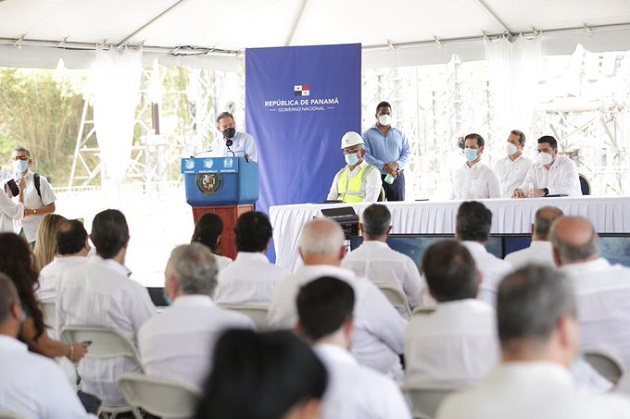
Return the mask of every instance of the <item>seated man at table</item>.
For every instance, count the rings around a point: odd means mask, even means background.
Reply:
[[[347,132],[342,138],[341,145],[347,165],[336,174],[333,180],[327,199],[329,201],[341,201],[346,203],[369,202],[376,202],[381,194],[381,179],[379,171],[376,167],[370,165],[364,160],[365,152],[366,154],[363,137],[355,132]]]
[[[525,144],[526,138],[525,134],[519,130],[512,130],[507,139],[507,155],[495,163],[494,168],[502,183],[503,197],[508,199],[512,196],[514,189],[518,188],[523,182],[528,170],[531,165],[531,160],[523,155],[523,149]]]
[[[454,173],[451,199],[464,200],[472,199],[499,198],[502,196],[502,188],[500,179],[493,169],[492,169],[480,161],[485,148],[485,142],[482,136],[473,132],[465,137],[465,145],[464,154],[467,162]]]
[[[532,164],[521,186],[515,190],[512,196],[514,198],[521,198],[544,197],[551,195],[582,196],[580,185],[578,172],[575,163],[567,157],[558,155],[558,147],[557,140],[552,136],[543,136],[538,139],[537,143],[538,160]]]

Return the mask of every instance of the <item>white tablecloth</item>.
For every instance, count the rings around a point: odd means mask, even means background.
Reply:
[[[568,197],[525,199],[494,199],[480,200],[493,212],[492,234],[503,234],[530,233],[535,211],[542,206],[549,205],[557,206],[568,215],[580,215],[589,219],[599,233],[630,233],[630,197],[597,197],[586,196],[575,198]],[[461,201],[426,201],[422,202],[386,202],[392,214],[393,234],[454,234],[456,213]],[[292,271],[300,263],[297,245],[302,226],[309,220],[319,215],[320,209],[343,206],[339,204],[295,204],[270,207],[270,218],[274,230],[273,234],[277,265],[282,266]],[[351,205],[359,215],[368,204],[362,203]]]

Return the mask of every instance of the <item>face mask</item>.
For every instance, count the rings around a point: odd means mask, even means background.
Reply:
[[[345,160],[348,165],[353,166],[357,165],[359,161],[358,154],[359,153],[354,153],[350,154],[345,154],[344,156]]]
[[[236,132],[235,128],[228,128],[222,132],[224,138],[229,139],[233,138],[234,137]]]
[[[553,161],[553,156],[547,153],[541,152],[538,154],[538,158],[541,164],[546,166],[547,165],[551,164]]]
[[[386,114],[378,116],[378,120],[379,124],[383,126],[389,126],[391,122],[391,116]]]
[[[25,172],[28,168],[28,160],[18,160],[12,162],[13,167],[16,173],[21,173]]]
[[[508,143],[506,149],[508,155],[512,155],[516,153],[518,150],[517,146],[511,143]]]
[[[466,148],[464,151],[465,158],[470,162],[476,160],[478,157],[478,150],[469,148]]]

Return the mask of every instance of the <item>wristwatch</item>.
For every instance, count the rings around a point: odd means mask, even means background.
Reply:
[[[549,195],[549,189],[547,188],[543,188],[543,196],[546,197]]]

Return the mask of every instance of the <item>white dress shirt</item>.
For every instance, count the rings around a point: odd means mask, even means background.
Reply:
[[[300,287],[311,281],[323,276],[332,276],[345,281],[353,287],[355,294],[355,305],[354,309],[355,329],[352,350],[357,356],[360,363],[387,374],[398,380],[402,379],[402,371],[398,355],[403,353],[404,343],[404,330],[407,322],[402,318],[380,290],[371,282],[365,278],[356,278],[352,271],[335,266],[323,265],[310,265],[301,267],[293,274],[282,280],[274,290],[273,299],[267,318],[267,322],[270,328],[281,329],[292,329],[296,326],[297,314],[295,299]]]
[[[546,362],[505,363],[492,372],[483,383],[447,398],[438,411],[436,419],[533,419],[630,419],[630,401],[619,396],[611,395],[588,395],[577,390],[568,371],[557,364]]]
[[[64,273],[72,269],[74,269],[88,262],[89,258],[81,256],[56,256],[50,263],[42,268],[39,275],[39,288],[35,291],[39,300],[52,299],[56,298],[59,279]]]
[[[506,156],[495,163],[494,170],[501,181],[503,190],[502,196],[505,198],[511,198],[515,189],[519,188],[522,185],[528,170],[532,163],[531,160],[522,155],[513,161],[507,156]]]
[[[571,278],[576,294],[581,333],[581,344],[583,349],[598,349],[608,353],[620,361],[626,371],[630,370],[630,304],[630,269],[620,265],[611,265],[604,257],[587,262],[564,265],[560,269]]]
[[[202,388],[210,369],[214,346],[223,331],[233,328],[255,329],[252,320],[242,314],[221,309],[206,295],[183,295],[176,298],[171,306],[158,315],[151,318],[142,326],[138,334],[138,347],[146,374],[183,381],[198,387]]]
[[[532,263],[555,268],[556,266],[553,259],[551,242],[546,241],[535,240],[531,242],[529,247],[524,249],[519,250],[506,255],[504,260],[516,269]]]
[[[242,132],[237,131],[235,135],[232,139],[233,143],[228,151],[225,139],[221,136],[217,137],[212,144],[212,150],[206,154],[210,157],[230,157],[234,156],[239,157],[245,157],[246,154],[249,160],[250,161],[257,162],[257,148],[256,143],[252,135]]]
[[[230,258],[222,255],[214,254],[213,255],[217,264],[218,271],[222,270],[234,261]]]
[[[453,184],[451,195],[451,199],[464,200],[492,198],[500,198],[502,195],[502,189],[501,182],[497,174],[489,167],[483,163],[479,162],[470,167],[465,163],[454,173]]]
[[[406,363],[405,380],[408,384],[439,388],[457,388],[476,383],[485,378],[492,369],[496,367],[500,359],[499,345],[496,330],[496,317],[493,308],[485,302],[474,299],[466,299],[437,304],[436,311],[426,314],[414,315],[406,329],[405,342],[405,359]]]
[[[23,217],[24,207],[19,201],[15,202],[10,199],[4,190],[0,190],[0,232],[15,232],[14,219],[18,220]]]
[[[534,162],[528,171],[524,181],[519,188],[524,191],[528,190],[530,184],[536,189],[548,188],[550,195],[556,195],[561,194],[571,196],[578,196],[582,195],[577,168],[574,162],[565,156],[557,156],[556,159],[549,169],[543,166],[541,162]]]
[[[278,283],[290,273],[286,269],[271,264],[264,254],[253,252],[238,252],[235,261],[218,273],[218,284],[213,299],[218,304],[270,305],[272,298],[273,290]]]
[[[477,269],[481,272],[483,276],[479,291],[479,298],[496,308],[496,295],[499,284],[506,275],[513,272],[512,266],[507,262],[502,259],[498,258],[486,250],[486,248],[481,243],[470,241],[463,241],[462,244],[468,249],[476,263]]]
[[[390,248],[386,243],[378,241],[364,241],[360,246],[346,255],[342,262],[341,266],[354,272],[357,277],[366,277],[376,284],[385,284],[394,286],[406,295],[409,304],[412,309],[423,304],[423,295],[427,293],[425,281],[421,278],[418,267],[414,261],[406,255]]]
[[[366,179],[366,183],[362,186],[365,190],[365,198],[363,202],[377,202],[378,199],[381,192],[382,182],[380,172],[377,167],[368,173]],[[336,200],[339,198],[338,187],[339,180],[342,172],[340,170],[335,176],[332,182],[329,192],[327,196],[327,200]],[[347,176],[348,184],[354,177],[358,176],[362,169],[368,165],[365,159],[353,169],[349,171]]]
[[[135,342],[139,329],[156,311],[146,288],[138,283],[128,278],[126,267],[111,259],[104,259],[99,256],[93,256],[87,263],[62,275],[58,283],[57,308],[57,329],[59,334],[66,325],[107,327],[119,330]],[[79,363],[78,371],[82,378],[83,390],[99,397],[108,406],[124,405],[124,400],[118,389],[116,379],[122,372],[138,372],[139,370],[128,356],[119,358],[102,360],[85,358]]]
[[[398,419],[411,418],[411,414],[399,387],[392,379],[369,368],[359,365],[355,358],[346,350],[338,346],[330,344],[318,344],[313,347],[315,352],[324,364],[329,374],[328,385],[322,403],[322,419],[335,419],[339,418],[348,419]]]
[[[31,419],[68,419],[94,417],[87,414],[75,391],[58,365],[52,360],[37,354],[29,352],[25,344],[12,337],[5,335],[0,335],[0,411],[10,411]]]

